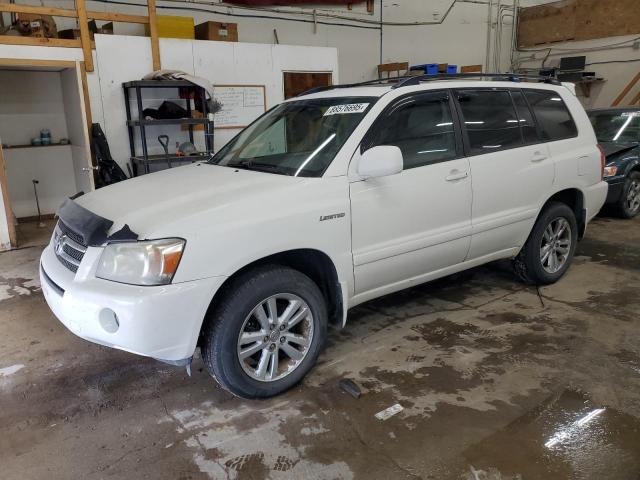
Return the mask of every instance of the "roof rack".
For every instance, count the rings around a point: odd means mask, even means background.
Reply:
[[[438,74],[394,77],[379,79],[356,83],[316,87],[301,93],[296,96],[301,96],[330,90],[372,85],[381,84],[392,84],[390,88],[395,89],[407,86],[414,86],[426,81],[448,80],[478,78],[516,82],[531,81],[556,85],[562,85],[556,78],[548,76],[524,75],[513,73],[456,73],[454,74]]]

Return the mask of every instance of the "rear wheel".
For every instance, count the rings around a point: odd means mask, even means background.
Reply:
[[[640,172],[634,171],[629,174],[625,181],[620,198],[617,204],[617,212],[621,217],[630,219],[636,216],[640,211]]]
[[[577,242],[577,223],[573,210],[565,204],[557,202],[552,202],[545,208],[536,222],[530,236],[519,254],[514,260],[514,269],[518,276],[528,284],[543,285],[554,283],[562,277],[572,262]]]
[[[326,308],[322,294],[314,282],[303,274],[293,269],[276,266],[266,266],[243,274],[230,284],[205,328],[202,349],[205,364],[210,374],[226,389],[236,395],[246,398],[269,397],[280,393],[297,384],[313,366],[322,348],[326,336],[327,320]]]

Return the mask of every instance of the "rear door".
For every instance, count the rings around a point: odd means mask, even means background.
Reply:
[[[519,89],[493,89],[463,89],[456,92],[457,107],[460,113],[466,154],[469,158],[473,193],[472,219],[473,233],[468,259],[475,259],[518,247],[524,243],[534,222],[540,205],[548,196],[554,182],[555,168],[546,144],[541,143],[538,129],[525,98]]]

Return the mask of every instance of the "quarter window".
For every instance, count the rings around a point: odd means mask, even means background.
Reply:
[[[463,123],[468,135],[470,149],[473,154],[480,154],[502,149],[519,147],[523,143],[520,130],[519,119],[516,115],[509,91],[475,91],[465,90],[458,93],[458,98],[463,118]]]
[[[365,142],[366,148],[381,145],[399,146],[403,154],[404,162],[404,169],[414,168],[433,163],[456,158],[456,141],[448,94],[444,92],[431,92],[424,94],[416,95],[404,98],[397,103],[382,117],[380,122],[374,128],[372,137]]]
[[[556,92],[525,90],[524,93],[529,104],[533,111],[541,131],[543,141],[551,141],[569,138],[573,137],[577,135],[577,128],[563,100]]]

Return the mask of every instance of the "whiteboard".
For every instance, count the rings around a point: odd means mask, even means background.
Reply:
[[[252,122],[266,111],[266,93],[264,85],[214,85],[214,98],[222,104],[222,109],[214,115],[214,128],[244,128]]]

